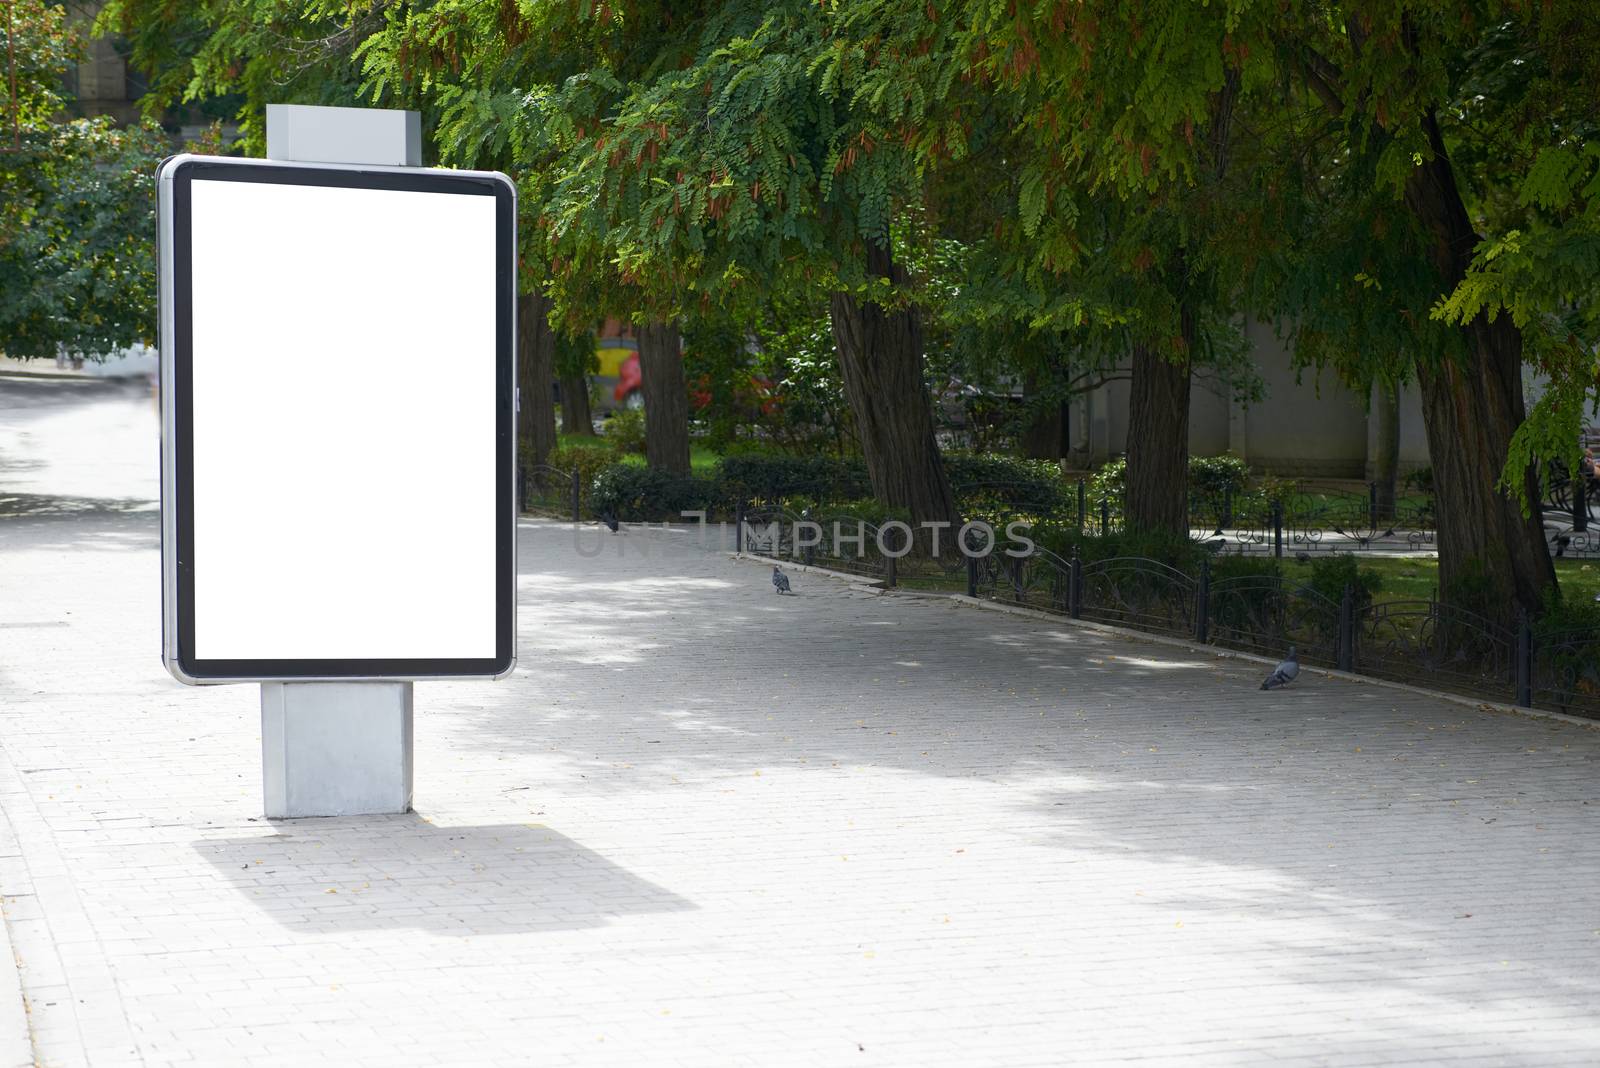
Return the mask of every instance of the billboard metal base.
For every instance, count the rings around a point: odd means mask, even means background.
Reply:
[[[396,814],[410,811],[413,791],[413,682],[290,682],[261,684],[263,780],[266,817],[274,819],[367,814]]]

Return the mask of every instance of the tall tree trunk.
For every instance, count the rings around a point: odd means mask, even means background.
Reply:
[[[956,508],[934,435],[931,401],[923,379],[923,342],[919,315],[915,307],[891,310],[840,291],[830,297],[830,320],[841,369],[845,396],[850,408],[875,496],[887,505],[909,509],[914,525],[926,522],[958,523]],[[903,282],[904,271],[893,263],[890,251],[867,241],[866,264],[869,275]]]
[[[563,419],[562,428],[564,433],[573,435],[596,436],[594,426],[589,394],[589,383],[586,375],[580,373],[561,376],[560,387]]]
[[[1038,397],[1041,376],[1035,369],[1025,373],[1023,389],[1028,421],[1021,434],[1019,443],[1025,456],[1035,459],[1060,460],[1066,456],[1068,451],[1067,432],[1068,417],[1066,400],[1040,401]]]
[[[552,390],[555,338],[548,320],[550,301],[542,292],[537,290],[520,296],[518,314],[518,386],[520,406],[518,430],[520,440],[519,461],[529,467],[544,464],[557,443]]]
[[[1374,417],[1376,422],[1375,451],[1372,477],[1376,487],[1376,500],[1379,521],[1386,522],[1393,521],[1398,493],[1398,464],[1400,425],[1398,388],[1391,383],[1379,381],[1374,390]]]
[[[682,474],[690,472],[690,455],[688,429],[688,398],[679,332],[675,325],[653,320],[640,328],[638,337],[642,395],[644,403],[646,434],[646,458],[648,467]]]
[[[1474,586],[1476,606],[1507,626],[1515,621],[1515,608],[1536,616],[1542,609],[1545,592],[1555,584],[1555,573],[1536,506],[1525,517],[1514,499],[1494,488],[1508,459],[1511,438],[1526,416],[1522,387],[1522,337],[1508,313],[1491,320],[1483,313],[1462,327],[1462,356],[1419,361],[1419,377],[1437,501],[1440,592],[1447,600]],[[1428,254],[1438,274],[1441,294],[1452,292],[1464,276],[1479,242],[1459,192],[1450,158],[1433,112],[1423,121],[1433,149],[1432,158],[1412,170],[1405,186],[1405,201],[1429,234]],[[1533,464],[1520,474],[1530,501],[1538,501],[1537,468]]]
[[[1193,296],[1188,249],[1179,244],[1164,272],[1179,297],[1179,331],[1184,351],[1175,359],[1168,359],[1141,342],[1133,346],[1125,478],[1125,516],[1128,530],[1138,533],[1162,533],[1185,538],[1189,537],[1187,481],[1192,358],[1197,349],[1200,311]],[[1210,98],[1207,142],[1210,170],[1219,184],[1228,169],[1232,119],[1241,85],[1239,71],[1231,66],[1226,70],[1222,87]]]
[[[1187,537],[1187,476],[1191,371],[1187,354],[1180,360],[1169,360],[1146,344],[1133,345],[1127,448],[1125,513],[1128,530],[1139,533],[1165,533]],[[1190,316],[1185,312],[1185,336],[1191,335]]]

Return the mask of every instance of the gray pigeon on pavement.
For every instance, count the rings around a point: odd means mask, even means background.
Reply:
[[[1278,664],[1273,671],[1263,682],[1260,688],[1265,691],[1286,686],[1297,677],[1299,670],[1296,647],[1291,647],[1285,660]]]
[[[777,593],[782,594],[791,592],[790,583],[788,577],[783,573],[778,565],[774,565],[772,573],[772,583]]]

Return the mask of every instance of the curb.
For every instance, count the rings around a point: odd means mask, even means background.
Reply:
[[[785,568],[842,579],[850,582],[853,589],[880,595],[944,600],[967,607],[1099,632],[1112,637],[1160,645],[1217,658],[1237,659],[1275,667],[1277,660],[1256,654],[1193,642],[1185,639],[1048,613],[1035,609],[956,594],[890,589],[876,583],[864,583],[861,576],[808,565],[784,563]],[[1466,696],[1361,674],[1317,667],[1306,667],[1306,671],[1326,677],[1432,698],[1483,711],[1557,722],[1592,729],[1600,729],[1600,721],[1559,712],[1530,708]],[[772,562],[771,558],[735,553],[731,557],[738,562]]]

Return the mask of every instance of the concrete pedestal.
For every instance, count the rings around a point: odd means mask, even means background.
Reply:
[[[413,786],[413,682],[361,682],[267,683],[261,684],[263,769],[265,815],[272,818],[404,813],[411,809]]]

